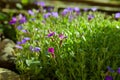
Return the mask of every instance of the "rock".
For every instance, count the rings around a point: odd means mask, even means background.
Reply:
[[[0,80],[21,80],[19,75],[12,71],[4,68],[0,68]]]

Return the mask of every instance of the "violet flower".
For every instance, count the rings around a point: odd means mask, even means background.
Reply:
[[[78,15],[80,12],[80,8],[76,7],[75,6],[74,10]]]
[[[28,10],[28,12],[30,15],[34,15],[34,12],[32,10]]]
[[[108,71],[113,72],[115,71],[109,66],[107,67]]]
[[[59,39],[62,40],[68,37],[66,36],[65,35],[61,33],[60,35],[59,33]]]
[[[52,14],[51,12],[52,16],[58,18],[58,13],[56,12],[52,12]]]
[[[64,16],[68,14],[69,10],[68,9],[64,9],[61,14]]]
[[[22,33],[27,33],[27,30],[24,29],[20,31],[24,32]]]
[[[50,37],[55,35],[55,32],[51,32],[46,36]]]
[[[11,25],[16,23],[17,21],[16,17],[12,17],[12,20],[10,20],[9,24],[11,24]]]
[[[15,47],[19,49],[23,49],[23,47],[18,45],[15,45]]]
[[[55,58],[54,49],[55,48],[52,47],[48,48],[48,52],[51,53],[52,57]]]
[[[98,8],[94,7],[90,9],[93,11],[96,11],[97,9]]]
[[[17,26],[18,31],[19,30],[22,30],[24,28],[21,26]]]
[[[88,11],[90,9],[88,8],[83,8],[84,11]]]
[[[39,6],[40,6],[44,7],[45,5],[45,3],[43,2],[36,2],[35,4]]]
[[[23,39],[27,41],[31,39],[29,37],[25,37],[25,38]]]
[[[116,19],[120,18],[120,12],[118,13],[116,13],[115,16]]]
[[[44,15],[45,20],[47,18],[51,15],[51,13],[47,13],[45,14]]]
[[[94,16],[92,15],[88,15],[88,20],[90,20],[94,18]]]
[[[41,49],[38,47],[34,47],[30,46],[30,50],[33,52],[39,52]]]
[[[120,74],[120,67],[117,69],[117,73]]]
[[[48,52],[53,53],[54,53],[54,49],[55,48],[51,47],[49,49],[48,47]]]
[[[20,24],[27,22],[26,21],[26,17],[21,14],[19,14],[19,20]]]
[[[106,75],[104,80],[113,80],[112,76],[107,75],[107,77]]]

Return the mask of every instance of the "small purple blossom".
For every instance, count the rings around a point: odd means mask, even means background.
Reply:
[[[51,47],[49,49],[48,47],[48,52],[53,53],[54,53],[54,49],[55,48]]]
[[[30,50],[33,52],[39,52],[41,49],[38,47],[34,47],[30,46]]]
[[[117,69],[117,73],[120,74],[120,67]]]
[[[88,15],[88,20],[90,20],[94,18],[94,16],[92,15]]]
[[[107,77],[106,75],[104,80],[113,80],[112,76],[107,75]]]
[[[115,71],[109,66],[107,66],[108,71],[113,72]]]
[[[64,9],[61,14],[64,16],[68,14],[69,10],[68,9]]]
[[[21,14],[19,14],[19,23],[21,24],[26,22],[26,17]]]
[[[56,12],[52,12],[52,14],[51,12],[52,16],[58,18],[58,13]]]
[[[59,37],[61,41],[62,40],[68,37],[66,36],[65,35],[61,33],[60,35],[59,33]]]
[[[88,11],[90,9],[88,8],[83,8],[84,11]]]
[[[25,38],[23,39],[27,41],[31,39],[29,37],[25,37]]]
[[[118,13],[116,13],[115,16],[116,19],[120,18],[120,12]]]
[[[18,45],[15,45],[15,47],[19,49],[23,49],[23,47]]]
[[[40,6],[44,7],[45,5],[45,3],[43,2],[36,2],[35,4],[39,6]]]
[[[23,43],[19,41],[18,42],[17,40],[17,45],[19,45]]]
[[[30,15],[34,15],[34,12],[32,10],[28,10],[28,12]]]
[[[78,15],[80,12],[80,8],[76,7],[75,6],[74,10]]]
[[[16,17],[12,17],[12,20],[10,20],[9,24],[11,24],[11,25],[16,23],[17,22],[17,18]]]
[[[55,32],[51,32],[46,36],[50,37],[55,35]]]
[[[22,41],[21,39],[21,44],[24,44],[28,41],[24,39]]]
[[[51,13],[47,13],[45,14],[44,15],[45,20],[47,18],[51,15]]]
[[[96,11],[97,9],[98,8],[94,7],[90,9],[93,11]]]
[[[27,33],[27,30],[24,29],[20,31],[23,31],[21,32]]]
[[[18,31],[19,30],[22,30],[24,28],[21,26],[17,26]]]
[[[54,57],[55,59],[54,49],[55,48],[51,47],[49,49],[48,47],[48,52],[51,53],[53,59]]]

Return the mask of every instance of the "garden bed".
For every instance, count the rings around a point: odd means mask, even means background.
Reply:
[[[46,10],[45,12],[45,4],[41,4],[40,2],[36,9],[16,10],[21,12],[14,15],[14,11],[16,13],[14,10],[12,16],[10,16],[10,20],[4,25],[11,26],[13,30],[14,29],[16,33],[14,33],[16,38],[15,45],[15,54],[16,58],[15,60],[16,68],[19,72],[19,74],[23,75],[29,79],[32,80],[85,80],[89,79],[94,80],[108,80],[109,77],[110,79],[111,80],[119,80],[120,78],[120,65],[119,63],[120,57],[119,53],[120,49],[120,34],[120,13],[116,13],[109,15],[105,12],[99,11],[101,9],[94,7],[84,8],[80,9],[79,7],[70,7],[64,8],[63,6],[62,10],[59,11],[57,10],[61,8],[52,8],[50,11]],[[2,10],[8,13],[12,10],[6,9]]]

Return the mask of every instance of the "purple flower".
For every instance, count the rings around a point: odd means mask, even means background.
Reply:
[[[106,75],[104,80],[113,80],[112,76],[107,75],[107,77]]]
[[[45,14],[44,15],[45,20],[47,18],[51,15],[51,13],[47,13]]]
[[[21,42],[21,44],[24,44],[28,41],[24,39],[23,39]]]
[[[41,49],[38,47],[34,47],[30,46],[30,50],[33,52],[39,52]]]
[[[35,47],[34,50],[35,52],[39,52],[41,49],[39,47]]]
[[[27,33],[27,30],[23,29],[25,30],[22,30],[22,32]]]
[[[120,73],[120,66],[117,71],[118,73],[119,75]]]
[[[90,9],[93,11],[96,11],[97,9],[98,8],[94,7]]]
[[[64,16],[68,14],[69,10],[68,9],[64,9],[61,14]]]
[[[48,6],[50,7],[44,7],[43,9],[47,11],[47,12],[51,12],[54,8],[53,6]]]
[[[83,8],[84,11],[88,11],[90,9],[88,8]]]
[[[50,37],[56,34],[54,33],[56,32],[50,32],[48,35],[48,37]]]
[[[66,36],[65,35],[61,33],[60,35],[59,33],[59,37],[61,41],[62,40],[68,37]]]
[[[18,45],[15,45],[15,47],[19,49],[23,49],[23,47]]]
[[[69,12],[72,12],[74,9],[70,7],[66,8]]]
[[[21,14],[19,14],[19,20],[20,24],[27,22],[26,21],[26,17]]]
[[[116,19],[120,18],[120,12],[118,13],[116,13],[115,16]]]
[[[40,6],[44,7],[45,5],[45,3],[43,2],[36,2],[35,4],[39,6]]]
[[[88,15],[88,20],[90,20],[94,18],[94,16],[92,15]]]
[[[24,28],[21,26],[17,26],[18,31],[19,30],[22,30]]]
[[[76,13],[80,13],[80,8],[76,7],[75,6],[74,10]]]
[[[18,41],[17,42],[18,45],[22,44],[22,42]]]
[[[24,40],[26,40],[26,41],[31,39],[29,37],[25,37]]]
[[[109,66],[107,67],[108,71],[113,72],[115,71]]]
[[[16,17],[12,17],[12,20],[10,20],[9,24],[11,24],[11,25],[16,23],[17,21]]]
[[[51,47],[49,49],[48,47],[48,52],[53,53],[54,53],[54,49],[55,48]]]
[[[51,53],[53,58],[55,58],[54,49],[55,48],[52,47],[48,48],[48,52]]]
[[[34,15],[34,12],[32,10],[28,10],[28,12],[30,15]]]
[[[52,16],[58,18],[58,13],[56,12],[52,12],[52,14],[51,12]]]

